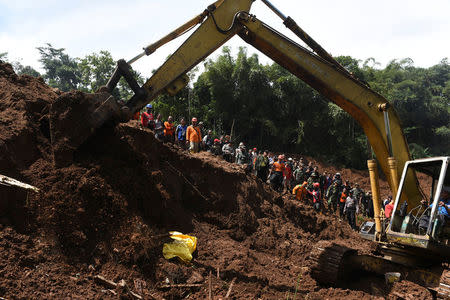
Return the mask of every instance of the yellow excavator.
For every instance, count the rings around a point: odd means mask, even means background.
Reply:
[[[349,270],[359,269],[380,274],[390,271],[399,271],[406,277],[436,291],[437,295],[446,297],[450,294],[447,262],[450,257],[448,229],[443,218],[439,214],[439,201],[442,193],[450,187],[448,167],[450,157],[429,158],[410,161],[409,150],[397,115],[388,101],[350,73],[304,31],[297,24],[292,18],[286,16],[267,0],[261,0],[283,20],[284,25],[308,45],[312,52],[275,30],[250,13],[251,4],[256,0],[219,0],[207,7],[203,12],[158,41],[144,48],[143,52],[130,60],[119,60],[115,70],[107,85],[84,100],[68,102],[63,97],[52,104],[50,122],[51,136],[55,164],[62,165],[70,161],[70,156],[94,131],[108,123],[116,124],[130,120],[132,115],[162,93],[176,94],[189,82],[186,73],[235,35],[239,35],[245,42],[253,46],[328,98],[351,115],[361,125],[378,160],[368,160],[372,188],[375,222],[366,222],[361,229],[361,235],[378,243],[378,255],[358,255],[357,251],[336,245],[315,247],[311,256],[314,264],[312,272],[316,280],[324,284],[337,284]],[[186,40],[156,71],[143,86],[139,85],[133,76],[131,64],[143,57],[151,54],[163,45],[197,27]],[[393,193],[396,197],[394,211],[389,221],[382,219],[378,178],[378,165],[386,177]],[[116,100],[111,94],[123,76],[135,95],[126,101]],[[431,186],[426,190],[416,178],[418,173],[426,177]],[[398,174],[402,174],[399,181]]]

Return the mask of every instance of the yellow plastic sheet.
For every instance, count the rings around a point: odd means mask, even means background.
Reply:
[[[197,242],[197,238],[192,236],[186,235],[182,233],[174,231],[169,232],[170,236],[174,241],[170,243],[165,243],[163,246],[163,255],[165,259],[170,259],[176,257],[180,259],[184,262],[190,262],[192,259],[192,253],[196,250]]]

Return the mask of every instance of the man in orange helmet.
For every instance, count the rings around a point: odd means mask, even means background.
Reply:
[[[193,118],[192,119],[192,125],[191,125],[187,128],[186,137],[186,143],[190,145],[189,149],[191,153],[195,153],[199,152],[200,146],[201,140],[202,142],[201,130],[199,126],[197,124],[198,119],[195,117]]]
[[[293,190],[293,195],[295,195],[297,200],[302,201],[305,199],[307,192],[306,185],[307,187],[307,183],[306,181],[301,184],[296,185]]]

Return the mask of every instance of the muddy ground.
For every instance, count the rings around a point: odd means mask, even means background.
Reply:
[[[72,100],[75,106],[85,95],[79,92],[61,93],[47,86],[42,79],[15,75],[10,65],[0,63],[0,173],[34,185],[41,190],[36,195],[8,187],[0,187],[0,296],[9,299],[73,298],[78,299],[115,299],[131,297],[126,288],[109,289],[93,280],[97,274],[115,282],[125,280],[127,287],[145,299],[207,299],[210,291],[214,299],[224,299],[233,281],[230,299],[374,299],[431,298],[431,294],[425,289],[406,280],[388,287],[382,278],[372,275],[354,276],[337,288],[321,286],[311,277],[309,258],[311,249],[317,242],[325,240],[357,249],[364,254],[374,249],[371,243],[363,240],[336,216],[315,213],[310,205],[296,202],[291,196],[274,193],[267,185],[238,167],[206,153],[192,155],[156,140],[148,129],[140,129],[137,121],[101,128],[73,154],[73,160],[65,167],[55,168],[50,143],[49,106],[60,97]],[[191,264],[165,260],[162,255],[162,245],[167,239],[164,235],[170,230],[176,230],[198,237],[198,250]],[[340,170],[344,177],[369,189],[366,171]],[[163,288],[164,284],[195,284],[199,286]],[[319,165],[322,169],[335,170],[332,166]],[[383,193],[387,195],[387,184],[382,182]]]

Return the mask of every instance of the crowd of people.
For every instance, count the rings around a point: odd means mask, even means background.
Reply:
[[[374,214],[373,209],[371,191],[365,192],[359,185],[343,179],[340,173],[331,174],[326,171],[320,172],[317,166],[303,158],[295,159],[286,157],[282,154],[277,155],[267,150],[260,151],[255,147],[248,147],[242,142],[235,148],[229,135],[225,135],[214,138],[211,130],[206,130],[201,122],[194,117],[188,126],[185,118],[180,119],[179,124],[175,126],[173,119],[170,115],[166,121],[162,121],[161,115],[157,114],[155,119],[152,112],[152,104],[147,104],[146,111],[135,117],[141,121],[141,126],[153,129],[156,138],[163,141],[177,144],[182,148],[194,153],[201,151],[207,151],[231,163],[242,165],[246,172],[253,173],[264,182],[268,183],[275,190],[279,192],[293,194],[297,200],[311,204],[318,213],[326,211],[339,215],[340,219],[347,219],[351,227],[356,230],[356,217],[358,213],[364,216],[373,218]]]

